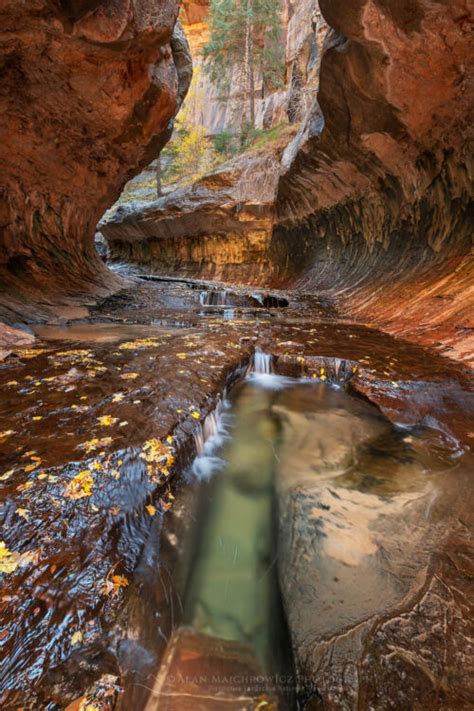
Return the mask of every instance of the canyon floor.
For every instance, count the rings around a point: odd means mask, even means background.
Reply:
[[[97,305],[90,317],[67,324],[36,326],[36,343],[15,349],[0,366],[0,432],[3,452],[1,517],[4,534],[0,563],[5,579],[1,609],[2,708],[121,708],[287,708],[306,703],[306,708],[350,708],[357,700],[367,708],[435,708],[467,709],[471,706],[468,641],[470,560],[468,532],[473,508],[469,500],[473,399],[467,368],[429,350],[337,316],[331,302],[304,293],[258,290],[185,279],[133,277],[135,284]],[[189,584],[197,565],[194,547],[202,537],[214,488],[223,477],[222,462],[236,460],[255,500],[261,471],[271,471],[274,504],[254,514],[266,524],[278,558],[272,585],[262,593],[261,608],[279,610],[260,624],[278,640],[266,646],[280,656],[266,667],[251,641],[229,633],[205,634],[185,618]],[[222,405],[244,430],[243,445],[233,454],[218,449],[238,435],[222,428]],[[265,537],[246,515],[246,544],[250,551]],[[261,442],[271,442],[273,460],[261,465]],[[227,614],[239,620],[239,606],[230,594]],[[245,455],[245,442],[257,437],[256,449]],[[252,581],[238,580],[244,598]]]

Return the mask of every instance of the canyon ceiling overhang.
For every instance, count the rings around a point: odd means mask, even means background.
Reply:
[[[320,7],[333,30],[328,34],[322,62],[318,98],[303,130],[284,155],[277,199],[277,217],[270,250],[275,264],[284,266],[285,277],[302,286],[316,289],[336,298],[342,311],[407,338],[439,346],[443,351],[464,361],[473,356],[474,292],[472,181],[472,120],[473,98],[472,63],[472,16],[463,0],[442,1],[428,0],[358,0],[348,3],[337,0],[321,0]]]
[[[147,0],[32,0],[26,3],[15,0],[0,0],[0,102],[3,119],[0,131],[0,319],[13,323],[71,313],[70,305],[87,303],[118,288],[122,282],[100,263],[94,248],[94,231],[99,218],[118,197],[126,181],[155,157],[171,134],[172,119],[187,90],[192,74],[191,59],[184,34],[176,22],[179,6],[177,0],[154,2]]]

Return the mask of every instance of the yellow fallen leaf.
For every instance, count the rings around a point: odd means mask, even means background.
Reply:
[[[123,427],[128,425],[128,421],[123,421],[119,423],[119,427]]]
[[[74,633],[71,637],[71,645],[74,645],[82,643],[83,639],[83,633],[79,630]]]
[[[33,358],[46,352],[47,352],[47,349],[22,349],[24,350],[19,350],[15,352],[20,356],[20,357],[30,359],[28,358]]]
[[[124,380],[132,380],[137,378],[138,377],[138,373],[134,372],[130,372],[128,373],[124,373],[120,375],[120,378]]]
[[[102,589],[102,593],[106,595],[110,595],[111,594],[116,595],[119,593],[120,589],[129,585],[129,581],[126,577],[119,575],[113,575],[111,580],[107,578],[104,584]]]
[[[42,416],[33,416],[33,421],[39,421],[43,419]]]
[[[138,339],[131,341],[123,342],[119,347],[120,350],[131,350],[136,348],[151,347],[155,346],[159,344],[159,340],[156,338],[147,338],[145,339]]]
[[[115,393],[112,398],[112,402],[116,403],[117,402],[121,402],[124,398],[124,394],[120,392],[119,393]]]
[[[156,508],[152,505],[150,504],[145,507],[150,516],[154,516],[156,513]]]
[[[2,432],[0,432],[0,441],[4,440],[5,439],[15,433],[15,431],[11,430],[6,430]]]
[[[67,486],[65,493],[66,497],[74,500],[93,495],[92,494],[92,488],[94,484],[93,476],[89,470],[83,470],[72,479]]]
[[[198,420],[200,417],[200,413],[198,411],[194,410],[191,414],[193,418]]]
[[[105,416],[98,417],[97,420],[99,422],[100,426],[111,426],[117,422],[118,418],[110,416],[111,415],[103,415]]]
[[[397,382],[393,381],[391,381],[391,384],[394,386],[392,387],[399,388],[399,384]]]
[[[16,380],[12,380],[7,382],[7,385],[10,386],[18,385],[18,382]]]
[[[169,434],[166,438],[167,443],[171,444],[173,441],[173,437],[170,435]]]
[[[4,481],[7,480],[11,477],[15,470],[13,469],[11,469],[4,473],[5,474],[0,475],[0,481]]]
[[[3,541],[0,541],[0,572],[4,573],[9,574],[15,571],[19,564],[18,554],[13,553],[8,549]]]
[[[27,473],[31,472],[39,466],[39,462],[34,462],[24,467],[24,471]]]
[[[99,439],[94,438],[77,446],[89,453],[101,447],[110,445],[113,441],[111,437],[107,437]]]

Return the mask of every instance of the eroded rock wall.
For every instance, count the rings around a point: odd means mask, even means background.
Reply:
[[[95,227],[105,209],[115,201],[126,181],[155,156],[171,134],[171,121],[191,79],[191,60],[184,34],[175,25],[179,4],[173,0],[157,3],[146,0],[33,0],[27,3],[0,0],[0,101],[3,120],[0,130],[0,318],[11,323],[70,311],[70,305],[86,303],[119,287],[121,282],[106,269],[95,253],[93,242]]]
[[[447,3],[419,0],[410,4],[377,0],[359,0],[348,7],[337,0],[324,0],[320,6],[334,30],[327,39],[322,64],[318,99],[303,131],[287,149],[278,194],[278,217],[272,245],[274,263],[280,264],[280,277],[306,288],[316,288],[336,297],[342,310],[405,337],[441,345],[454,356],[465,360],[472,351],[473,278],[472,241],[472,88],[467,69],[473,60],[469,36],[473,21],[463,1]]]
[[[245,154],[219,167],[189,187],[177,190],[150,203],[119,206],[112,217],[99,226],[108,243],[110,259],[138,265],[154,273],[168,273],[261,284],[274,270],[269,258],[275,209],[275,198],[278,181],[281,147],[274,146],[272,150]]]

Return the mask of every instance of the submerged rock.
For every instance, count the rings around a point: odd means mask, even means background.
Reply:
[[[448,561],[458,546],[451,541],[451,527],[464,538],[457,520],[468,512],[464,503],[453,502],[453,492],[443,482],[457,459],[436,461],[435,449],[423,451],[423,441],[397,432],[368,405],[337,392],[329,396],[323,390],[320,404],[308,402],[310,412],[291,412],[293,404],[284,394],[273,409],[282,421],[281,443],[278,450],[277,483],[279,541],[278,552],[280,582],[295,656],[298,697],[304,708],[347,709],[469,708],[469,672],[462,667],[469,662],[469,644],[466,637],[469,613],[462,603],[453,599],[450,582],[454,571]],[[458,464],[458,477],[465,482],[469,465]],[[457,581],[461,598],[466,594],[466,579]],[[452,659],[448,649],[456,650]],[[458,542],[464,550],[465,540]]]

